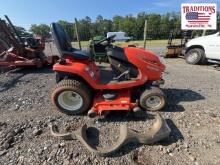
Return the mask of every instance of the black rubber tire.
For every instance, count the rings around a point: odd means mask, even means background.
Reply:
[[[204,64],[206,60],[205,55],[205,51],[203,49],[199,48],[192,48],[194,49],[190,49],[185,55],[186,62],[189,64],[194,64],[192,65],[200,64]],[[192,53],[196,53],[197,54],[197,58],[196,58],[193,60],[190,59],[190,58],[192,55]]]
[[[70,115],[74,115],[81,114],[87,111],[90,107],[92,99],[91,94],[91,89],[84,83],[78,80],[70,79],[65,79],[61,81],[60,81],[55,88],[52,93],[51,98],[51,99],[53,103],[60,112]],[[77,93],[81,96],[83,101],[83,105],[77,110],[71,111],[67,109],[65,109],[60,105],[58,101],[58,96],[64,91],[72,91]]]
[[[146,110],[153,111],[158,111],[162,109],[166,105],[166,101],[165,96],[161,89],[157,87],[152,87],[147,89],[141,94],[140,99],[140,101],[139,102],[141,107]],[[161,104],[157,107],[155,107],[153,108],[146,105],[146,102],[149,97],[151,97],[152,96],[158,96],[160,98],[161,102]]]

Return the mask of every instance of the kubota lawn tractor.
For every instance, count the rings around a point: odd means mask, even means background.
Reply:
[[[165,105],[165,98],[164,94],[159,87],[159,85],[164,83],[162,76],[165,69],[163,59],[151,52],[142,48],[130,47],[121,48],[111,44],[115,35],[111,36],[96,43],[97,46],[101,44],[106,47],[108,59],[110,64],[109,66],[98,66],[90,55],[78,49],[72,47],[67,34],[61,25],[54,23],[52,25],[52,34],[57,47],[61,56],[59,62],[54,65],[53,69],[56,73],[57,86],[55,88],[52,93],[52,102],[54,103],[58,110],[66,114],[72,114],[70,115],[80,114],[88,111],[90,117],[107,112],[117,110],[126,110],[124,111],[132,110],[136,112],[142,109],[146,110],[155,111],[161,110]]]

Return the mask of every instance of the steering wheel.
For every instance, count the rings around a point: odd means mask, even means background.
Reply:
[[[101,44],[103,42],[107,41],[109,45],[113,39],[116,35],[112,35],[106,38],[101,40],[94,44],[95,45]]]

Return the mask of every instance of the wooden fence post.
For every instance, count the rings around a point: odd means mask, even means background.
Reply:
[[[80,51],[82,49],[80,39],[78,32],[78,25],[77,27],[78,22],[76,18],[75,19],[75,30],[77,39],[79,46]]]
[[[144,49],[146,49],[146,45],[147,35],[147,20],[145,20],[144,34]]]

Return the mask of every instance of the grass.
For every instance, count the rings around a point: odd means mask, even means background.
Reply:
[[[146,45],[147,47],[166,46],[168,41],[168,40],[148,40],[146,41]],[[128,45],[134,45],[143,47],[144,43],[143,39],[142,41],[140,40],[141,41],[137,41],[123,42],[116,42],[113,44],[119,46],[124,47]],[[82,48],[83,47],[88,47],[89,43],[89,41],[81,41]],[[177,39],[173,40],[174,45],[176,42],[176,44],[180,43],[180,39]],[[74,47],[78,47],[78,42],[72,42],[72,43]]]

